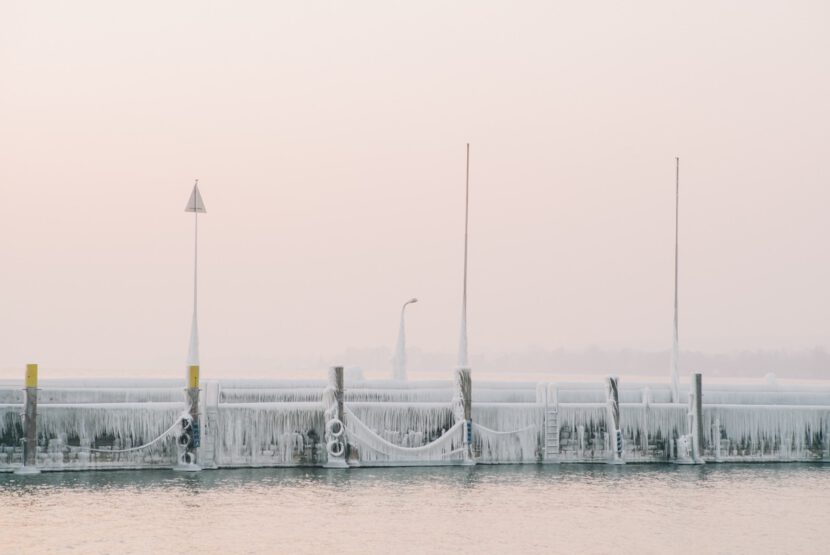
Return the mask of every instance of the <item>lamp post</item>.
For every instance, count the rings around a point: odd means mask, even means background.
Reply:
[[[395,354],[393,361],[393,377],[395,380],[406,381],[406,351],[405,328],[405,310],[408,305],[418,302],[417,298],[413,298],[402,304],[401,312],[399,330]]]

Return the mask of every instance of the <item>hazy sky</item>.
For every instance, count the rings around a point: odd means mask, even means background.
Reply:
[[[200,219],[200,310],[203,368],[227,373],[253,361],[277,365],[329,356],[354,348],[393,346],[400,303],[415,295],[422,301],[408,309],[409,344],[425,351],[454,353],[458,341],[464,190],[464,143],[472,142],[469,309],[471,354],[519,351],[532,347],[666,349],[671,339],[675,155],[681,156],[681,346],[710,352],[746,349],[830,347],[830,261],[827,243],[830,222],[830,4],[824,1],[552,2],[30,2],[1,0],[0,16],[0,377],[16,376],[26,360],[61,368],[158,369],[183,367],[190,324],[193,220],[182,211],[197,176],[209,214]]]

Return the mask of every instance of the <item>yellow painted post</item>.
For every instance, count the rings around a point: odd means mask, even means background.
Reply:
[[[193,365],[188,367],[188,388],[193,389],[199,389],[199,365]]]
[[[37,420],[38,364],[27,364],[25,375],[24,441],[23,450],[23,467],[16,472],[20,474],[35,474],[39,473],[37,466]]]
[[[38,364],[27,364],[26,368],[25,381],[25,388],[38,388]]]

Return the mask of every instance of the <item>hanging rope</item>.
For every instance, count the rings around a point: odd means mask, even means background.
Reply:
[[[536,431],[536,425],[531,425],[517,430],[509,431],[499,431],[488,428],[474,422],[473,423],[473,428],[476,430],[485,434],[494,435],[507,435],[518,434],[526,432],[532,430]]]
[[[415,447],[405,447],[394,444],[381,437],[358,418],[347,407],[346,434],[349,440],[359,443],[379,453],[387,456],[422,460],[447,457],[461,452],[463,448],[452,449],[454,438],[460,443],[461,437],[456,432],[460,431],[464,423],[458,422],[445,432],[441,437],[426,445]],[[446,451],[448,445],[451,450]]]

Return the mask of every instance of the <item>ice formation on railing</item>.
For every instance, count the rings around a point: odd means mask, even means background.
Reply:
[[[534,425],[519,429],[508,431],[498,431],[480,425],[473,421],[474,439],[474,450],[477,455],[476,459],[478,462],[495,464],[502,463],[524,463],[537,462],[541,457],[541,447],[538,427]]]
[[[52,403],[59,404],[141,403],[150,402],[181,402],[183,395],[183,388],[95,388],[91,389],[73,388],[39,388],[38,399],[39,404],[48,404]]]
[[[0,469],[22,463],[22,455],[21,438],[23,437],[22,418],[23,406],[16,404],[0,404]]]
[[[563,459],[585,460],[606,459],[609,455],[606,433],[607,407],[604,403],[559,403],[560,446]]]
[[[219,401],[222,403],[263,403],[286,402],[292,403],[297,402],[320,402],[322,395],[323,388],[269,389],[261,389],[239,388],[227,389],[223,387],[220,391]]]
[[[703,399],[705,404],[725,404],[730,405],[734,404],[749,405],[825,405],[830,406],[830,394],[826,391],[783,391],[721,390],[704,388]]]
[[[38,464],[48,469],[75,468],[169,466],[176,460],[174,441],[168,438],[134,454],[113,452],[143,444],[167,430],[184,408],[183,384],[175,380],[57,380],[44,385],[40,395]],[[206,459],[222,466],[268,466],[321,464],[327,461],[323,399],[324,380],[226,380],[204,382],[205,402],[201,407],[206,416],[201,448]],[[472,389],[473,450],[479,463],[535,462],[546,453],[545,421],[554,417],[559,433],[555,446],[556,460],[606,462],[610,456],[605,394],[602,382],[590,383],[555,383],[556,396],[549,398],[547,383],[473,382]],[[725,385],[705,383],[703,393],[703,455],[706,460],[810,460],[830,458],[830,388],[779,384]],[[421,463],[455,461],[456,439],[444,436],[457,423],[452,412],[452,381],[421,382],[361,381],[345,383],[345,403],[357,422],[345,423],[359,463]],[[688,433],[687,403],[667,404],[669,389],[665,384],[633,384],[623,381],[620,386],[620,421],[627,461],[672,461],[677,457],[677,439]],[[20,464],[23,402],[22,385],[5,381],[0,388],[0,470],[8,471]],[[84,450],[101,447],[110,453],[92,453]],[[680,393],[686,399],[688,387]]]
[[[217,464],[227,466],[276,466],[314,464],[326,461],[323,441],[325,425],[322,406],[318,403],[248,403],[244,404],[219,404],[218,428],[219,444],[215,455]]]
[[[185,406],[182,402],[172,403],[118,403],[96,404],[87,403],[74,405],[60,404],[43,404],[38,406],[38,431],[40,435],[50,438],[77,438],[81,441],[93,443],[102,441],[123,447],[141,444],[142,441],[153,439],[162,433],[178,418]]]
[[[535,403],[474,403],[472,409],[474,436],[474,448],[479,462],[492,463],[507,463],[532,462],[540,459],[543,437],[543,406]]]
[[[166,431],[176,422],[183,409],[183,403],[41,404],[38,408],[38,465],[46,469],[78,468],[135,467],[168,464],[175,457],[175,447],[171,438],[160,441],[144,450],[127,453],[117,453],[113,451],[128,449],[153,440]],[[21,405],[0,405],[0,467],[20,463],[22,429]],[[89,449],[96,449],[101,452],[94,452]]]
[[[428,443],[423,441],[425,435],[422,431],[407,435],[407,440],[403,443],[408,443],[412,445],[402,445],[394,443],[381,436],[364,423],[354,412],[346,408],[346,434],[350,443],[358,452],[360,462],[424,463],[439,463],[448,461],[461,456],[462,435],[463,421],[457,422],[447,430],[442,430],[442,434]]]
[[[687,421],[688,405],[664,403],[648,404],[635,403],[627,404],[621,403],[621,424],[625,441],[627,460],[660,460],[669,458],[670,442],[680,435],[687,433]]]
[[[347,403],[347,409],[367,427],[386,441],[396,445],[408,447],[417,447],[435,440],[455,424],[449,404],[437,403]]]
[[[703,405],[703,428],[707,444],[707,454],[723,460],[738,458],[744,459],[811,460],[821,458],[827,447],[827,436],[830,431],[830,406],[712,405]]]
[[[7,404],[22,404],[24,401],[24,394],[21,387],[0,387],[0,405]]]
[[[369,387],[369,382],[363,382],[358,388],[350,384],[345,393],[345,402],[420,402],[449,403],[453,397],[451,385],[448,381],[440,387],[433,383],[421,384],[417,382],[407,382],[408,387]],[[220,402],[228,403],[275,402],[306,402],[321,401],[323,387],[264,387],[260,388],[242,387],[227,388],[223,386],[220,393]],[[533,389],[506,389],[477,387],[473,385],[473,402],[534,402],[535,394]]]

